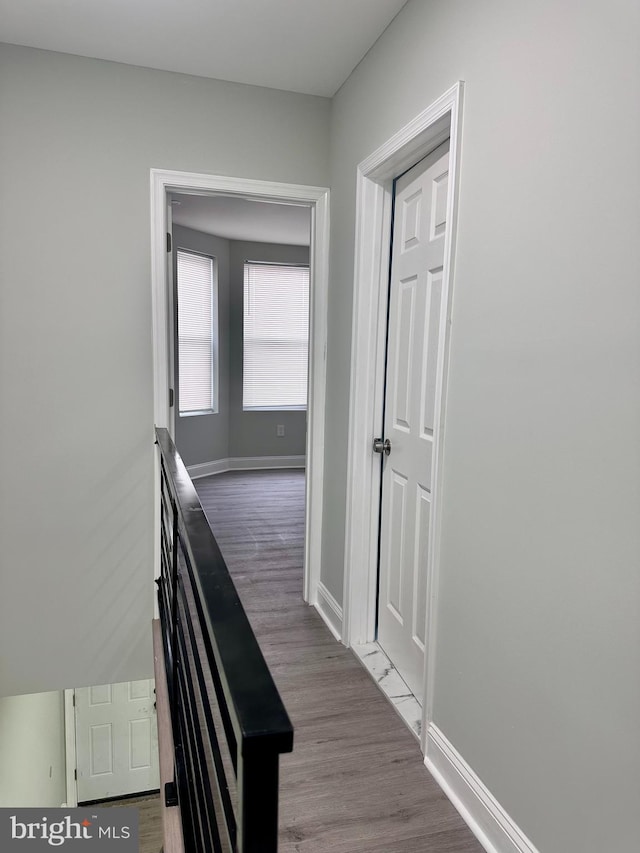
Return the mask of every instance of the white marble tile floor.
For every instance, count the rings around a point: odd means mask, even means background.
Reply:
[[[419,741],[421,733],[422,710],[421,706],[380,646],[375,642],[363,645],[353,645],[352,649],[356,656],[371,675],[415,736]]]

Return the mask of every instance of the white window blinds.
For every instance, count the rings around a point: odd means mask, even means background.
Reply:
[[[217,334],[217,297],[214,279],[214,264],[211,258],[183,251],[177,251],[178,332],[178,371],[179,411],[180,415],[212,412],[216,410]]]
[[[306,408],[307,397],[309,303],[309,267],[249,262],[244,265],[244,326],[243,409],[277,409]]]

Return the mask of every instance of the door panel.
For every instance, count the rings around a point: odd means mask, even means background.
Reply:
[[[76,689],[75,698],[78,801],[103,799],[157,789],[159,785],[157,737],[153,680],[144,680]]]
[[[392,471],[389,477],[391,481],[390,491],[389,512],[391,524],[391,530],[388,538],[389,546],[388,560],[390,564],[402,564],[405,540],[403,534],[406,527],[407,479],[398,472]],[[400,624],[404,625],[404,607],[403,584],[404,578],[402,573],[389,573],[387,577],[388,603],[389,609]]]
[[[432,482],[437,380],[442,367],[438,362],[448,182],[449,145],[448,141],[396,181],[395,209],[390,286],[384,436],[391,441],[391,454],[383,461],[378,622],[378,641],[417,699],[421,701],[423,692],[427,613],[426,593],[432,496]]]
[[[108,723],[91,725],[89,729],[89,758],[90,776],[95,777],[113,773],[113,729],[112,724]]]
[[[437,360],[439,341],[439,329],[442,289],[442,266],[433,270],[429,270],[427,276],[427,309],[428,313],[426,346],[424,348],[425,363],[423,367],[423,375],[425,379],[423,387],[422,406],[422,429],[424,438],[432,437],[434,429],[435,400],[437,371]]]
[[[415,565],[419,567],[427,565],[431,509],[431,495],[429,491],[418,484],[416,495],[415,551],[414,556]],[[414,575],[413,630],[413,640],[424,654],[426,644],[426,571],[416,571]]]
[[[417,276],[399,282],[397,325],[395,335],[396,349],[394,361],[395,369],[393,378],[395,387],[394,400],[394,414],[393,419],[394,427],[408,433],[411,429],[410,418],[412,382],[412,355],[414,347],[414,325]]]

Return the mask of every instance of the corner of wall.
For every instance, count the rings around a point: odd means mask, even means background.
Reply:
[[[431,722],[427,728],[425,764],[428,769],[479,841],[488,853],[538,853],[537,849],[521,830],[438,727]]]
[[[337,640],[342,642],[343,624],[343,610],[335,598],[330,592],[322,581],[318,581],[317,588],[317,601],[315,604],[316,609],[331,632]]]

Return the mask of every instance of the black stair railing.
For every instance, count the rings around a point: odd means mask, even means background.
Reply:
[[[277,852],[279,755],[293,749],[293,729],[184,464],[166,429],[156,428],[156,441],[159,451],[161,505],[160,514],[161,573],[157,581],[159,606],[175,753],[175,780],[165,791],[167,805],[180,805],[186,853],[273,853]]]

